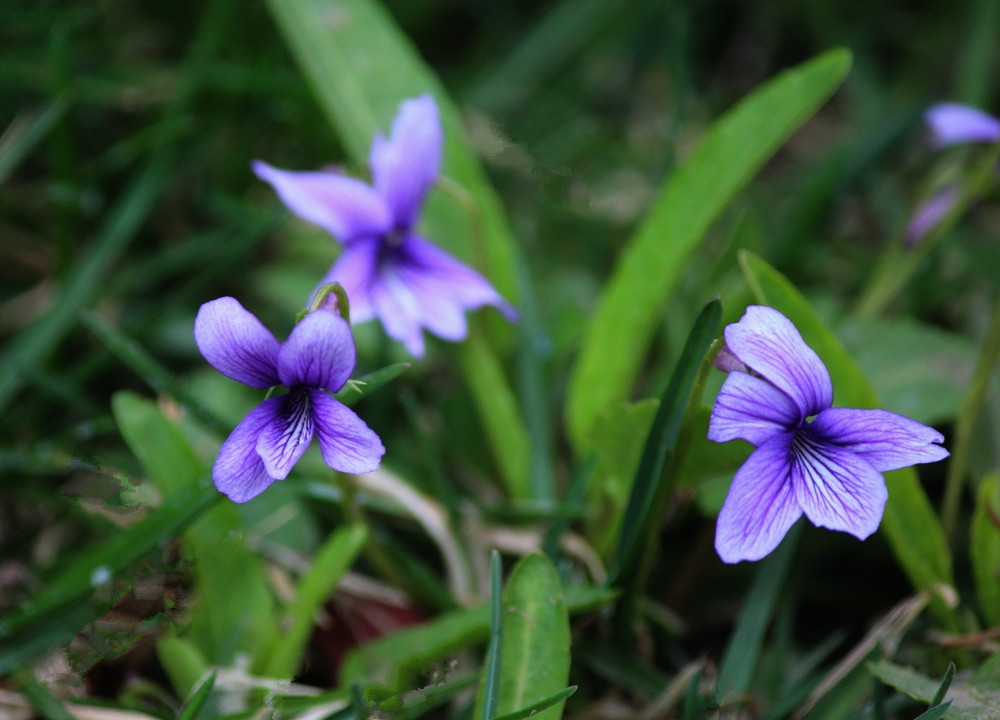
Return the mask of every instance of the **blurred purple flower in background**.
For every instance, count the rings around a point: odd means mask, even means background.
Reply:
[[[348,294],[353,321],[359,322],[379,317],[388,335],[403,342],[410,354],[420,357],[424,354],[423,328],[447,340],[462,340],[468,332],[463,311],[493,304],[510,320],[517,314],[484,277],[413,232],[426,195],[440,173],[443,133],[435,101],[426,95],[402,103],[389,138],[375,136],[369,158],[373,185],[331,172],[295,172],[279,170],[257,160],[252,164],[256,175],[272,185],[291,212],[330,231],[344,246],[341,256],[320,283],[339,282]]]
[[[937,149],[957,144],[978,143],[991,143],[1000,141],[1000,120],[979,109],[961,104],[948,102],[933,105],[926,111],[924,118],[930,130],[930,144]],[[919,206],[910,219],[904,237],[905,246],[911,248],[917,245],[955,206],[961,198],[961,188],[952,185],[937,192]]]
[[[195,341],[208,363],[228,377],[260,390],[283,384],[289,393],[267,399],[247,414],[222,445],[213,468],[213,480],[217,488],[235,502],[244,502],[263,492],[273,482],[285,478],[316,435],[326,464],[337,471],[359,474],[377,469],[385,450],[379,438],[354,412],[324,392],[338,390],[346,383],[355,365],[355,346],[348,323],[331,310],[313,310],[296,325],[285,342],[280,344],[257,318],[232,297],[224,297],[202,304],[195,321]]]
[[[843,531],[864,540],[878,528],[888,495],[882,472],[946,458],[942,434],[908,418],[883,410],[832,408],[833,393],[830,375],[818,355],[805,344],[794,325],[778,311],[768,307],[750,306],[740,321],[725,328],[726,349],[749,369],[730,372],[718,395],[710,420],[708,438],[719,443],[742,438],[757,447],[735,476],[717,522],[715,546],[725,563],[760,559],[774,550],[792,525],[803,513],[817,526]]]
[[[929,108],[925,114],[925,119],[931,131],[931,144],[936,148],[965,143],[991,143],[1000,140],[1000,120],[979,109],[956,103],[939,103]]]

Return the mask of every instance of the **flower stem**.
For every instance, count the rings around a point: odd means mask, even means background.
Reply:
[[[992,182],[1000,153],[1000,145],[984,155],[971,171],[954,206],[912,249],[905,249],[903,239],[904,227],[885,250],[871,279],[862,292],[855,313],[861,317],[875,317],[882,314],[887,306],[921,267],[931,252],[950,231],[973,202],[984,194]]]
[[[971,381],[957,416],[951,459],[948,465],[942,509],[942,523],[947,537],[953,541],[963,486],[967,473],[973,432],[986,397],[986,392],[1000,355],[1000,302],[997,303],[985,339],[979,353]]]

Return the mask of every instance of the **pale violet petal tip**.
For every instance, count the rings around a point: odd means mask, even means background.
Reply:
[[[849,533],[862,540],[871,535],[879,526],[888,494],[883,477],[870,463],[850,450],[813,437],[799,435],[793,447],[792,480],[798,502],[810,521],[818,526]]]
[[[309,394],[312,402],[317,436],[324,460],[330,467],[341,472],[360,474],[375,471],[379,466],[385,449],[380,439],[353,411],[320,390],[310,390]]]
[[[278,384],[277,366],[278,342],[257,318],[232,297],[222,297],[202,305],[195,319],[194,328],[195,341],[201,353],[212,366],[226,376],[255,388],[264,389]]]
[[[936,147],[965,143],[991,143],[1000,140],[1000,120],[983,111],[973,107],[956,103],[941,103],[930,107],[925,114],[925,118],[931,130],[931,143]]]
[[[766,442],[753,452],[735,476],[717,520],[715,547],[721,559],[727,563],[758,560],[772,552],[802,513],[796,498],[790,478],[789,456],[791,437],[778,435]]]
[[[958,202],[961,196],[960,187],[950,187],[940,191],[931,197],[918,207],[909,222],[903,239],[907,247],[914,247],[936,226],[948,215]]]
[[[749,306],[739,322],[725,327],[725,340],[732,353],[747,366],[794,400],[800,411],[802,420],[832,405],[833,391],[830,376],[821,359],[804,341],[792,322],[774,308],[763,306]]]
[[[324,228],[346,244],[359,237],[383,233],[389,230],[392,224],[388,205],[380,193],[360,180],[331,172],[305,172],[281,170],[273,167],[262,161],[255,161],[251,166],[258,177],[271,185],[289,210],[303,219]]]
[[[299,385],[336,391],[344,385],[354,368],[356,360],[355,344],[350,328],[346,321],[334,312],[326,309],[318,309],[311,312],[296,325],[278,352],[278,372],[283,384],[290,387]]]
[[[386,200],[392,212],[395,227],[402,229],[408,228],[416,221],[425,196],[439,175],[443,144],[443,131],[437,107],[431,96],[425,95],[402,103],[392,126],[390,138],[376,137],[369,157],[375,186]]]
[[[936,462],[950,455],[941,444],[945,439],[937,430],[905,417],[885,410],[833,408],[821,412],[810,426],[810,430],[831,444],[843,447],[867,461],[876,471],[885,472],[917,464]]]

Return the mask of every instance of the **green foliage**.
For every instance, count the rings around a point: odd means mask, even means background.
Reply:
[[[972,519],[970,556],[976,584],[976,591],[980,612],[990,626],[1000,625],[1000,478],[995,474],[991,474],[982,481],[978,491],[975,511]]]
[[[613,272],[586,335],[571,378],[567,403],[567,424],[578,453],[583,453],[588,432],[597,414],[609,404],[625,399],[633,385],[653,333],[661,320],[665,304],[686,261],[723,208],[797,128],[811,116],[843,80],[850,66],[850,54],[838,49],[774,79],[741,102],[707,132],[696,151],[664,185],[657,200]],[[608,349],[629,347],[629,352],[613,352]]]
[[[951,669],[943,682],[938,682],[910,668],[884,660],[877,661],[869,666],[872,674],[884,683],[893,687],[912,698],[933,706],[928,712],[944,705],[949,706],[944,716],[958,720],[989,720],[1000,715],[1000,663],[995,655],[963,681],[951,682],[955,670]]]

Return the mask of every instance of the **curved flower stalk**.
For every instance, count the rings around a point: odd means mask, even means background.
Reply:
[[[936,149],[954,145],[975,143],[988,144],[1000,141],[1000,120],[976,108],[956,103],[939,103],[929,108],[924,117],[930,131],[930,145]],[[913,214],[908,224],[904,237],[904,244],[910,248],[914,247],[956,207],[962,198],[961,187],[953,184],[938,191],[922,203]]]
[[[267,399],[247,414],[222,445],[213,468],[213,481],[218,489],[236,503],[245,502],[261,493],[276,480],[284,480],[316,435],[325,463],[337,471],[359,474],[377,470],[385,450],[378,436],[352,411],[325,392],[338,390],[346,383],[355,365],[355,346],[348,323],[330,309],[313,310],[298,323],[284,343],[279,343],[257,318],[232,297],[224,297],[202,304],[195,321],[194,334],[199,350],[211,366],[228,377],[260,390],[284,385],[288,393]]]
[[[832,408],[833,392],[830,375],[817,354],[806,345],[794,325],[778,311],[764,306],[749,306],[740,321],[725,328],[726,366],[732,369],[722,387],[711,414],[708,438],[719,443],[742,438],[757,448],[737,472],[718,518],[715,543],[718,554],[726,563],[760,559],[775,549],[794,522],[804,513],[813,524],[867,539],[879,526],[888,495],[882,473],[920,463],[934,462],[948,456],[941,433],[910,419],[884,410]]]
[[[426,195],[440,173],[443,133],[436,105],[429,95],[402,102],[389,138],[376,135],[368,158],[374,185],[332,172],[294,172],[277,169],[259,160],[252,163],[255,174],[272,185],[286,206],[295,214],[326,229],[344,245],[342,255],[320,283],[339,282],[347,291],[355,323],[379,317],[388,335],[402,342],[413,356],[424,355],[423,327],[445,340],[460,341],[468,333],[463,311],[493,304],[511,321],[517,314],[484,277],[414,232]]]

